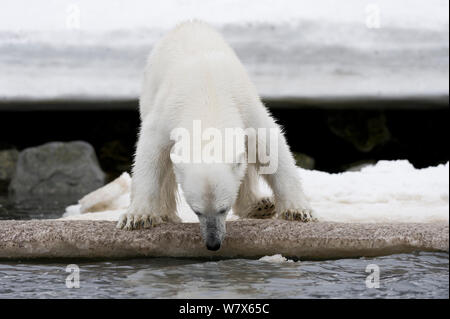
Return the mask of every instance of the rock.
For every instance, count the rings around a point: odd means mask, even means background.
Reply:
[[[388,128],[386,118],[383,112],[376,111],[368,112],[349,110],[351,111],[341,112],[334,114],[330,114],[328,121],[329,128],[335,135],[342,138],[353,145],[355,149],[360,152],[367,153],[371,152],[375,148],[386,144],[391,138],[391,134]]]
[[[116,228],[116,222],[108,221],[82,221],[38,220],[20,221],[10,220],[0,221],[0,259],[14,260],[52,258],[56,259],[67,258],[78,258],[110,260],[116,258],[169,257],[200,258],[257,258],[279,254],[304,260],[371,257],[420,251],[436,251],[449,252],[449,226],[445,223],[330,223],[326,222],[304,223],[269,219],[265,220],[248,219],[227,222],[227,235],[220,250],[214,252],[207,250],[201,237],[198,223],[164,223],[154,228],[135,231],[125,231]]]
[[[302,168],[306,169],[313,170],[315,166],[315,159],[307,155],[306,154],[293,152],[293,155],[296,162],[296,165]]]
[[[102,186],[105,180],[105,175],[98,163],[95,152],[92,146],[86,142],[77,141],[68,143],[56,142],[52,142],[39,146],[25,149],[19,155],[15,174],[10,184],[9,189],[11,195],[20,196],[71,194],[78,194],[83,195],[92,191]]]
[[[16,149],[10,149],[8,150],[0,150],[0,193],[6,192],[9,184],[12,178],[15,171],[19,153]]]

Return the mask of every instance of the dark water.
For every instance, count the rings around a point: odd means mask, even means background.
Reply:
[[[402,254],[376,258],[345,259],[329,261],[309,261],[274,263],[256,260],[233,259],[229,260],[213,261],[186,259],[173,259],[161,258],[128,260],[105,262],[75,262],[79,268],[79,288],[66,288],[66,278],[70,273],[66,271],[67,263],[36,263],[0,262],[0,298],[449,298],[449,255],[445,253],[418,253],[416,254]],[[366,288],[367,267],[370,263],[379,266],[379,288]]]
[[[10,198],[0,195],[0,220],[5,220],[14,219],[18,220],[39,219],[45,219],[60,218],[65,210],[65,207],[77,203],[80,195],[53,196],[49,195],[38,197],[33,197],[19,198],[21,197]]]

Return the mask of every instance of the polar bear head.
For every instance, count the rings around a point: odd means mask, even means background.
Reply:
[[[244,177],[247,165],[244,163],[180,163],[174,165],[174,171],[178,182],[182,187],[185,198],[187,202],[198,217],[202,236],[206,245],[207,249],[215,251],[219,249],[225,236],[226,230],[226,217],[237,198],[241,182]]]

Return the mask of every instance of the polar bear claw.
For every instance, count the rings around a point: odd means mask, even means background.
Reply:
[[[248,214],[247,218],[262,219],[267,219],[271,218],[275,216],[275,204],[274,204],[272,199],[267,197],[266,197],[264,198],[263,198],[255,204],[254,205],[252,209]]]
[[[310,222],[316,222],[317,220],[313,215],[312,210],[308,209],[289,209],[280,213],[278,218],[290,221]]]

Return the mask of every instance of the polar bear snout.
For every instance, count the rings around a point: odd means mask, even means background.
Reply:
[[[225,235],[225,231],[224,227],[220,227],[222,225],[217,225],[218,227],[214,226],[210,227],[206,226],[206,231],[204,231],[202,235],[203,235],[204,241],[207,249],[212,251],[216,251],[220,249],[222,242],[223,239]]]
[[[225,228],[225,219],[221,216],[202,216],[199,217],[201,232],[201,234],[207,249],[212,251],[216,251],[220,249],[223,240],[225,236],[226,229]]]
[[[206,246],[208,250],[215,251],[219,250],[221,246],[221,241],[218,239],[213,235],[209,235],[206,240]]]

